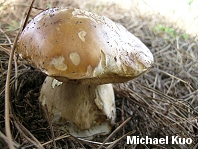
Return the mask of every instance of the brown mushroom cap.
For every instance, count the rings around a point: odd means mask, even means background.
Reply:
[[[48,75],[55,78],[60,81],[64,82],[70,80],[78,81],[82,83],[93,83],[100,84],[114,82],[123,82],[135,78],[147,70],[153,64],[153,56],[149,49],[137,38],[120,25],[115,23],[109,19],[90,12],[85,11],[73,8],[51,8],[42,12],[32,19],[28,25],[26,26],[19,39],[18,44],[18,53],[25,59],[29,61]]]

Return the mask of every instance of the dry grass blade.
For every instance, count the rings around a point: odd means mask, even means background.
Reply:
[[[157,71],[159,71],[165,74],[178,80],[188,85],[189,85],[190,88],[192,88],[189,83],[177,77],[175,77],[175,76],[168,73],[162,70],[158,69]]]
[[[93,144],[100,145],[104,144],[103,143],[94,141],[88,140],[82,138],[78,138],[79,140]],[[106,142],[105,145],[109,145],[113,143],[111,142]]]
[[[34,1],[34,6],[30,6],[31,0],[7,0],[0,4],[0,14],[0,103],[0,138],[0,148],[8,148],[8,144],[15,147],[34,148],[34,147],[53,148],[99,148],[131,148],[135,149],[142,148],[161,148],[184,149],[189,148],[196,149],[198,146],[198,99],[198,49],[198,38],[187,34],[180,29],[174,27],[175,23],[170,22],[170,20],[165,20],[164,17],[158,14],[148,14],[142,13],[138,6],[143,0],[133,0],[130,9],[124,8],[115,1],[111,2],[107,2],[90,0],[82,1],[76,0],[58,1],[54,0],[38,1]],[[143,42],[144,42],[154,55],[155,63],[153,67],[146,73],[138,78],[123,84],[115,84],[114,88],[116,100],[116,121],[113,127],[114,132],[108,136],[97,136],[92,140],[88,140],[81,138],[77,138],[58,130],[56,125],[49,123],[38,101],[41,86],[46,76],[22,59],[17,60],[13,58],[13,54],[19,25],[25,11],[29,10],[25,18],[32,18],[37,14],[47,8],[66,6],[84,9],[103,15],[123,25]],[[163,138],[166,136],[173,136],[177,135],[182,138],[192,138],[192,144],[145,144],[147,145],[136,144],[128,145],[125,138],[128,135],[143,137],[148,136],[152,138]],[[119,126],[128,118],[131,118],[124,125],[124,127]],[[5,130],[9,133],[10,128],[13,139],[6,134]],[[9,118],[9,112],[14,114]],[[25,25],[19,29],[22,30]],[[11,62],[13,67],[11,70]],[[12,50],[9,49],[12,45]],[[24,23],[26,25],[27,19]]]
[[[0,138],[1,138],[7,143],[9,143],[7,138],[0,130]],[[21,146],[20,145],[14,142],[12,142],[13,146],[17,148]]]
[[[54,148],[56,148],[56,141],[55,143],[56,139],[55,141],[54,131],[51,119],[50,118],[48,110],[46,106],[46,104],[44,110],[44,111],[48,121],[50,128],[50,132],[51,130],[52,137]]]
[[[19,35],[22,30],[22,27],[18,32],[18,33],[14,41],[13,46],[11,50],[8,66],[8,69],[6,81],[5,94],[5,120],[6,134],[8,141],[8,145],[10,149],[14,149],[14,147],[12,143],[12,137],[10,127],[10,120],[9,116],[10,110],[10,102],[9,104],[10,96],[10,79],[12,67],[12,64],[14,52],[17,42],[18,38]],[[34,0],[32,0],[32,3],[31,5],[32,7]],[[31,7],[29,9],[29,11],[31,11]],[[28,17],[27,15],[26,19],[26,21]]]
[[[193,148],[193,149],[197,149],[198,147],[198,142]]]
[[[14,53],[14,50],[16,46],[17,40],[20,32],[19,30],[18,34],[15,39],[13,46],[11,50],[9,61],[8,67],[8,71],[6,81],[5,96],[5,121],[6,131],[6,135],[8,139],[8,144],[10,149],[14,149],[14,147],[12,143],[12,137],[10,129],[10,121],[9,117],[10,117],[9,115],[10,111],[10,104],[9,102],[10,98],[9,100],[10,92],[10,80],[12,65],[12,61]]]
[[[44,149],[44,148],[41,144],[34,136],[35,135],[33,135],[19,122],[17,122],[19,121],[15,119],[14,124],[15,122],[15,125],[21,134],[30,142],[35,146],[39,148],[40,149]]]
[[[182,137],[189,138],[193,138],[195,139],[192,134],[188,133],[193,131],[192,130],[191,127],[195,127],[193,128],[198,129],[197,125],[193,123],[193,118],[194,120],[198,119],[198,117],[195,117],[192,113],[193,110],[195,114],[196,112],[189,104],[180,100],[178,100],[163,93],[154,89],[150,88],[147,86],[143,85],[140,83],[131,82],[131,83],[122,84],[118,84],[114,86],[115,91],[122,96],[123,96],[129,100],[133,103],[140,106],[145,112],[143,112],[144,117],[151,114],[152,116],[153,117],[149,117],[151,121],[155,122],[157,125],[161,125],[168,128],[175,133],[175,132],[179,132],[181,131],[182,133],[178,134]],[[145,95],[141,94],[141,96],[137,93],[131,89],[130,84],[135,86],[136,90],[137,88],[144,89]],[[152,92],[156,94],[157,98],[148,97],[145,91],[148,90],[151,94]],[[163,104],[168,106],[168,109],[163,106]],[[190,114],[192,118],[192,119],[187,118]],[[166,134],[166,137],[170,135]],[[189,125],[191,125],[191,126],[190,128]],[[146,106],[141,106],[144,105]]]
[[[115,135],[115,133],[121,129],[131,118],[130,117],[128,118],[120,125],[118,126],[120,127],[118,127],[108,136],[98,148],[99,149],[101,149],[106,142],[114,135]]]
[[[54,140],[56,141],[70,137],[70,135],[65,134],[67,135],[62,135],[54,139],[49,141],[42,144],[42,146],[44,146],[54,142]]]
[[[128,136],[130,136],[136,132],[137,131],[131,131],[133,132],[129,132],[118,139],[116,140],[105,149],[111,149],[124,138]]]

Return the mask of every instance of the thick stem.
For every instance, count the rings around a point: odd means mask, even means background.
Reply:
[[[111,84],[99,85],[92,85],[72,83],[72,82],[63,83],[49,77],[47,77],[42,87],[40,96],[40,100],[42,104],[47,106],[49,114],[53,122],[59,124],[66,124],[67,121],[71,122],[76,125],[77,129],[84,130],[91,128],[95,124],[100,124],[107,121],[110,123],[115,121],[115,107],[114,94],[113,89]]]

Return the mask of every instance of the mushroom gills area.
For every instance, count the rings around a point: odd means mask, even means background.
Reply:
[[[48,114],[54,125],[58,124],[60,126],[59,128],[77,137],[82,137],[89,138],[97,134],[108,134],[111,130],[111,123],[114,123],[116,115],[115,101],[113,88],[111,84],[97,85],[90,85],[74,83],[70,82],[64,83],[50,77],[47,77],[41,89],[40,95],[39,99],[43,107],[47,107]]]

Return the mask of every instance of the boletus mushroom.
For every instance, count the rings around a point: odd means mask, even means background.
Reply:
[[[90,137],[99,134],[106,134],[110,132],[111,128],[111,124],[115,122],[116,112],[114,94],[112,85],[107,83],[119,83],[127,81],[137,77],[147,71],[148,68],[152,66],[153,62],[153,56],[149,49],[137,38],[121,25],[116,23],[105,17],[83,10],[72,8],[61,8],[48,9],[40,13],[31,20],[22,32],[18,41],[18,52],[20,56],[28,61],[43,72],[48,76],[42,86],[39,99],[43,106],[47,107],[50,118],[54,124],[59,124],[61,129],[67,131],[77,137]]]

